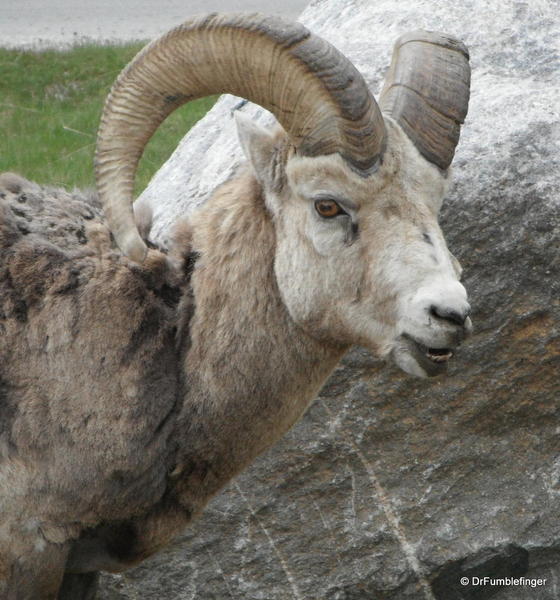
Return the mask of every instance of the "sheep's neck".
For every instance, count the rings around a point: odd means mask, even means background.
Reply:
[[[181,472],[182,502],[197,510],[230,479],[282,436],[303,413],[340,358],[345,348],[326,345],[305,334],[291,319],[281,299],[273,269],[275,234],[271,221],[256,194],[248,194],[243,204],[226,202],[229,198],[222,193],[194,224],[195,235],[194,246],[202,254],[192,279],[196,306],[191,328],[191,346],[185,361],[187,394],[180,422],[181,448],[178,467]],[[213,240],[212,246],[206,244],[209,239]]]

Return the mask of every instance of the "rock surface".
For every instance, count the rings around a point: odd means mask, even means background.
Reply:
[[[119,576],[103,576],[100,599],[387,600],[552,600],[560,597],[560,131],[560,25],[553,2],[504,0],[497,7],[482,0],[464,0],[460,3],[435,0],[315,0],[302,15],[302,22],[340,48],[356,65],[378,94],[394,40],[403,32],[419,28],[444,31],[463,39],[470,49],[473,73],[470,109],[456,156],[454,181],[440,219],[450,248],[464,264],[464,282],[472,298],[475,335],[462,350],[447,379],[413,380],[358,348],[349,352],[301,423],[210,504],[203,518],[182,534],[174,545],[137,568]],[[155,208],[159,236],[163,238],[173,217],[207,197],[216,184],[230,175],[239,157],[230,111],[238,100],[223,99],[193,131],[151,183],[141,202],[164,198]],[[482,577],[546,578],[544,585],[476,585]]]

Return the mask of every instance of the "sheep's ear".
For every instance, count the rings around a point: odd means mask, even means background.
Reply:
[[[234,113],[239,140],[245,156],[250,163],[257,179],[265,188],[270,189],[274,183],[271,180],[271,165],[274,159],[276,152],[276,148],[275,137],[266,129],[255,123],[248,117],[238,112]]]

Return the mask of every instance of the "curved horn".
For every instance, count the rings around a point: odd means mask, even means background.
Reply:
[[[211,15],[191,19],[150,44],[140,52],[118,77],[107,99],[101,120],[95,159],[97,187],[116,242],[126,255],[141,263],[147,251],[134,223],[132,209],[132,190],[137,163],[147,142],[162,121],[175,109],[189,100],[217,93],[229,93],[246,98],[270,110],[285,129],[300,155],[313,157],[337,152],[356,170],[365,176],[376,169],[385,144],[385,127],[381,113],[363,78],[351,63],[331,45],[311,33],[302,25],[260,15]]]
[[[424,31],[416,31],[401,36],[395,44],[391,65],[380,98],[381,109],[396,120],[424,157],[444,171],[448,168],[453,158],[460,133],[460,127],[467,114],[470,84],[469,54],[466,46],[459,41],[443,34]]]

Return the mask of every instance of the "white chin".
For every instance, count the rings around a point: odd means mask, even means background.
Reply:
[[[419,364],[413,356],[405,349],[400,348],[396,348],[392,351],[391,356],[396,365],[408,374],[426,379],[429,375]]]

